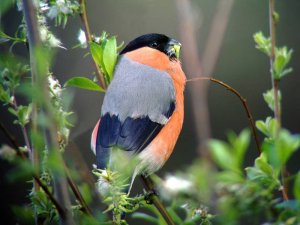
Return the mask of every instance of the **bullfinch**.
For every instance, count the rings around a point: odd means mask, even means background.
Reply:
[[[181,131],[184,117],[184,98],[183,94],[185,86],[186,78],[181,66],[179,59],[179,53],[181,45],[178,41],[161,34],[152,33],[144,35],[138,37],[129,43],[120,53],[114,72],[114,77],[107,89],[104,99],[101,111],[101,116],[93,131],[91,143],[92,148],[96,155],[96,164],[98,169],[111,169],[117,164],[126,163],[120,158],[116,161],[112,160],[112,156],[114,152],[121,151],[131,159],[137,162],[134,167],[132,175],[132,182],[137,174],[142,174],[146,176],[153,173],[161,168],[170,156]]]

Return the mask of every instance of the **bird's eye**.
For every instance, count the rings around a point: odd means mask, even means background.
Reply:
[[[158,43],[156,42],[152,42],[150,45],[150,47],[156,48],[157,46],[158,48]]]

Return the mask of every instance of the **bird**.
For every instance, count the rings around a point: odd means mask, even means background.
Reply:
[[[183,71],[179,57],[181,46],[180,42],[163,34],[154,33],[150,33],[138,37],[129,42],[119,54],[115,68],[113,78],[106,91],[101,110],[101,116],[92,132],[91,143],[91,147],[96,155],[96,162],[97,168],[102,170],[116,168],[121,165],[121,172],[126,168],[134,166],[131,172],[132,180],[127,192],[130,192],[134,178],[139,174],[148,176],[160,169],[168,159],[173,151],[183,125],[184,115],[184,93],[186,77]],[[113,155],[117,153],[122,153],[120,157],[114,159]],[[127,165],[123,165],[127,161]]]

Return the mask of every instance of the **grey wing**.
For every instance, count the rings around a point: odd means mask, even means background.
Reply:
[[[164,114],[169,110],[171,102],[175,102],[175,91],[172,79],[171,78],[168,73],[133,61],[125,56],[123,56],[120,60],[116,68],[114,78],[107,90],[104,100],[101,113],[102,115],[109,113],[118,116],[121,121],[125,121],[126,117],[136,118],[148,116],[151,121],[161,124],[165,124],[168,119]]]
[[[96,145],[97,167],[102,169],[106,168],[109,158],[111,147],[116,146],[126,151],[140,152],[153,140],[171,116],[175,108],[175,92],[171,78],[167,73],[152,68],[144,65],[139,64],[123,57],[119,63],[116,69],[114,78],[109,87],[105,96],[102,111],[101,121],[97,132]]]

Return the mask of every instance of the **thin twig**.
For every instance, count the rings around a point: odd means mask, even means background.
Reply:
[[[47,186],[42,182],[36,174],[33,174],[34,181],[38,183],[39,187],[41,187],[56,208],[60,216],[64,218],[65,216],[65,211],[61,205],[58,202],[49,190]],[[14,137],[10,132],[3,124],[0,120],[0,128],[9,140],[15,149],[18,157],[22,158],[24,160],[28,160],[27,156],[21,151],[20,152],[19,146],[16,141]]]
[[[0,128],[5,135],[11,143],[15,149],[18,149],[19,147],[16,142],[16,139],[15,138],[10,132],[4,125],[1,120],[0,122]]]
[[[279,130],[281,126],[281,120],[280,111],[278,94],[279,86],[279,80],[274,79],[274,74],[273,66],[275,58],[276,38],[276,23],[274,18],[275,14],[275,0],[269,0],[269,25],[271,41],[271,45],[270,62],[270,68],[272,85],[274,93],[274,115],[279,124]]]
[[[75,196],[78,201],[81,205],[82,207],[82,211],[87,214],[90,215],[92,215],[92,211],[91,210],[88,206],[86,202],[80,192],[77,186],[72,179],[68,169],[65,163],[64,165],[64,169],[66,173],[67,179],[67,181]]]
[[[151,199],[153,202],[153,203],[162,216],[165,220],[168,225],[175,225],[171,217],[164,206],[161,202],[159,198],[154,194]],[[146,191],[151,192],[155,191],[154,190],[154,184],[150,177],[146,177],[142,175],[141,178],[146,189]]]
[[[31,145],[29,140],[29,136],[26,128],[25,125],[20,125],[22,132],[24,138],[25,144],[27,148],[31,162],[35,172],[36,173],[38,174],[39,168],[39,162],[37,150],[36,152]],[[33,176],[33,192],[36,193],[40,190],[40,185],[41,181],[38,179],[37,181],[38,176]],[[16,110],[18,109],[18,105],[16,99],[16,97],[13,93],[13,103],[10,104],[14,107],[15,111]],[[37,225],[38,223],[37,208],[34,204],[35,222]],[[50,193],[47,188],[47,190],[45,190],[45,194],[46,192]],[[50,198],[54,197],[52,195],[50,196],[49,194],[49,198]],[[34,106],[35,109],[32,110],[36,110],[36,107]],[[54,198],[53,201],[56,201]],[[58,211],[62,211],[58,209]],[[25,158],[23,157],[22,157],[23,159]],[[58,207],[60,207],[59,204]],[[63,216],[65,215],[63,214],[62,214]]]
[[[28,133],[26,127],[22,125],[20,125],[24,139],[24,141],[30,155],[30,158],[33,163],[33,150],[30,143]],[[9,104],[16,110],[18,110],[19,105],[18,104],[16,98],[16,97],[14,94],[12,95],[13,99],[12,103]]]
[[[90,208],[88,206],[82,196],[78,188],[72,179],[69,172],[67,167],[65,165],[65,170],[67,175],[67,179],[70,186],[76,198],[79,202],[82,205],[83,209],[82,211],[90,215],[92,215]],[[35,173],[33,176],[34,179],[38,184],[44,191],[48,197],[52,202],[58,211],[59,214],[64,217],[65,212],[63,208],[60,206],[58,202],[50,192],[47,187],[39,178]],[[23,152],[19,150],[19,146],[16,141],[14,137],[1,121],[0,122],[0,128],[5,135],[11,143],[15,149],[19,157],[25,160],[29,160]]]
[[[59,203],[51,193],[45,184],[41,181],[37,175],[33,175],[34,180],[36,181],[43,190],[54,205],[56,208],[58,212],[58,214],[63,218],[61,219],[66,219],[66,214],[65,210]]]
[[[246,100],[238,91],[227,84],[221,81],[211,77],[195,77],[197,78],[188,79],[187,82],[190,82],[200,80],[209,80],[222,86],[233,93],[239,98],[242,103],[247,115],[254,140],[255,141],[258,152],[261,153],[261,150],[258,137],[256,130],[254,121],[250,109]]]
[[[86,5],[86,1],[84,0],[79,0],[80,6],[81,6],[81,10],[80,17],[83,24],[85,34],[86,38],[89,47],[90,49],[90,43],[92,40],[92,38],[89,25],[87,14]],[[103,74],[101,72],[99,67],[94,59],[92,59],[96,70],[96,73],[99,78],[101,85],[103,89],[106,89],[106,82],[105,82]]]
[[[28,45],[30,54],[29,53],[30,58],[31,74],[32,83],[36,82],[37,76],[37,72],[35,67],[34,69],[36,62],[36,60],[32,54],[33,50],[36,46],[41,44],[41,41],[39,37],[39,33],[35,31],[38,27],[38,23],[36,19],[36,12],[32,4],[34,3],[27,1],[29,0],[22,0],[23,6],[23,12],[25,20],[27,32]],[[38,158],[38,154],[36,151],[32,151],[29,153],[32,161],[32,165],[37,171],[39,166]],[[35,193],[39,190],[39,186],[35,179],[33,181],[33,187]],[[33,108],[33,114],[35,114],[36,116],[37,108],[35,103],[34,102],[32,106]],[[37,211],[35,208],[35,223],[38,224]],[[37,128],[36,127],[36,124],[34,122],[33,129]]]
[[[279,79],[275,79],[274,74],[274,63],[275,59],[276,43],[276,22],[274,16],[275,18],[275,0],[269,0],[269,26],[271,42],[270,64],[270,68],[271,78],[274,95],[274,116],[278,123],[278,126],[276,132],[276,134],[277,138],[281,129],[281,114],[280,103],[278,94],[279,90]],[[282,194],[283,198],[285,201],[289,199],[288,192],[288,185],[285,179],[285,174],[287,174],[288,173],[286,167],[284,166],[281,171],[281,178],[283,186],[281,189]]]
[[[43,104],[40,105],[40,112],[45,114],[47,118],[56,118],[50,113],[52,113],[47,104],[49,104],[49,94],[47,90],[47,82],[45,74],[47,70],[45,68],[43,72],[38,68],[42,66],[37,64],[42,62],[41,61],[38,54],[38,50],[42,50],[42,43],[40,37],[39,27],[37,15],[37,11],[34,4],[32,0],[23,0],[23,10],[27,31],[28,42],[30,59],[31,73],[33,85],[41,87],[41,94],[43,98]],[[60,221],[62,225],[71,225],[75,224],[71,212],[71,206],[70,199],[68,193],[67,187],[67,183],[63,174],[59,176],[54,176],[53,180],[54,184],[55,192],[58,198],[59,202],[65,209],[65,216],[60,216]],[[45,136],[45,140],[48,148],[54,151],[58,150],[56,139],[56,133],[55,124],[49,123],[49,127],[41,127],[41,131]],[[62,158],[59,152],[60,161],[62,162]],[[34,124],[38,117],[34,117]],[[34,101],[35,105],[38,102]]]
[[[37,30],[38,25],[36,19],[35,11],[33,6],[24,1],[23,3],[24,7],[24,14],[29,14],[26,19],[26,15],[25,15],[28,32],[29,46],[31,51],[37,45],[41,46],[41,42]],[[72,220],[70,218],[66,218],[66,213],[59,204],[57,200],[53,197],[45,185],[41,181],[37,175],[34,175],[34,179],[42,188],[51,200],[56,207],[63,220],[68,219],[67,223],[72,223]],[[67,180],[75,196],[82,206],[84,212],[91,215],[91,212],[79,191],[75,183],[73,182],[71,177],[70,177],[66,167],[65,168],[67,175]],[[30,149],[30,145],[28,135],[26,129],[23,127],[22,129],[26,144],[31,153],[33,149]],[[35,69],[31,69],[33,83],[36,82],[36,77],[37,75]],[[34,63],[35,59],[32,59],[33,55],[30,51],[31,63],[32,68],[34,68]],[[21,154],[22,158],[24,159],[27,157]],[[60,182],[56,182],[58,186],[63,185],[58,183]],[[35,189],[38,188],[38,186],[35,186]],[[32,155],[31,158],[36,157]],[[38,114],[34,111],[35,115]]]

